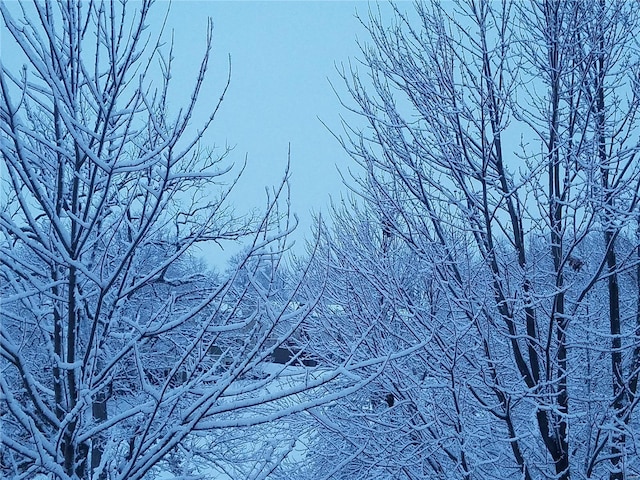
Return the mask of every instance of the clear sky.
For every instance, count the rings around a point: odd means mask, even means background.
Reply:
[[[300,253],[304,237],[308,237],[312,226],[311,212],[326,211],[330,195],[336,197],[345,191],[338,170],[348,167],[348,157],[320,120],[340,132],[340,115],[344,113],[331,86],[330,81],[343,93],[344,89],[335,67],[359,56],[356,38],[366,38],[364,29],[355,16],[356,12],[366,17],[369,6],[367,2],[328,1],[250,2],[237,1],[231,2],[181,0],[171,5],[170,24],[175,30],[175,81],[189,86],[203,49],[207,17],[212,17],[214,24],[214,60],[210,75],[211,103],[216,101],[226,77],[229,53],[232,65],[231,86],[207,141],[222,146],[226,143],[236,147],[230,158],[241,164],[246,156],[248,165],[234,200],[240,212],[264,205],[265,187],[279,182],[285,167],[289,142],[291,146],[291,191],[293,211],[299,216],[300,225],[294,237]]]

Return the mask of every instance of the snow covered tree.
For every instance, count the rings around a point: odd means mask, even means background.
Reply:
[[[389,476],[393,478],[457,477],[464,478],[628,478],[638,474],[637,382],[639,371],[638,239],[634,230],[638,222],[640,62],[636,40],[640,31],[637,9],[626,1],[568,2],[551,0],[527,3],[468,0],[453,3],[417,2],[413,13],[406,13],[396,4],[390,24],[373,12],[365,24],[372,42],[363,48],[363,65],[342,73],[353,102],[342,101],[361,118],[347,122],[343,145],[361,169],[353,176],[363,201],[376,216],[379,234],[404,245],[406,261],[377,268],[383,262],[380,250],[357,256],[342,238],[353,234],[353,229],[333,231],[327,241],[350,265],[332,274],[364,279],[379,296],[377,318],[383,315],[384,305],[406,305],[401,289],[391,288],[401,265],[419,266],[434,284],[418,276],[414,284],[423,294],[421,310],[434,309],[418,336],[439,332],[425,348],[436,359],[434,379],[448,377],[448,385],[438,380],[412,386],[408,376],[399,374],[398,393],[412,391],[419,412],[438,388],[446,396],[416,430],[422,434],[446,418],[450,427],[433,435],[447,464],[427,465],[433,454],[425,447],[421,463],[412,460]],[[338,446],[351,445],[352,460],[389,458],[380,442],[414,423],[417,416],[407,411],[404,422],[387,423],[387,435],[357,436],[382,424],[379,414],[352,415],[358,426],[332,437]],[[375,331],[371,316],[357,317],[349,310],[344,323]],[[326,431],[331,430],[331,409],[324,409]],[[399,413],[404,404],[388,406]],[[457,450],[448,440],[457,436]],[[364,302],[372,309],[372,297]],[[376,261],[362,259],[374,254]]]
[[[203,87],[212,45],[211,22],[188,104],[171,104],[172,46],[163,44],[162,33],[151,31],[153,2],[46,2],[1,3],[3,49],[24,65],[3,62],[0,72],[0,140],[2,192],[0,215],[0,405],[1,475],[7,478],[138,479],[163,470],[191,477],[240,467],[228,464],[240,458],[262,464],[255,479],[269,474],[265,465],[287,454],[291,447],[259,452],[233,448],[252,425],[262,425],[320,402],[338,373],[325,370],[302,381],[280,379],[283,368],[265,372],[263,365],[306,316],[309,308],[292,308],[289,301],[296,287],[286,292],[278,275],[290,225],[281,200],[288,175],[267,199],[263,216],[250,218],[234,216],[226,200],[237,179],[222,155],[202,145],[224,95],[216,95],[204,124],[194,127],[194,112],[201,98],[210,96]],[[247,249],[226,274],[212,274],[196,257],[197,249],[213,248],[217,242],[244,239]],[[314,398],[303,393],[325,386]]]
[[[363,360],[380,357],[387,359],[383,369],[367,386],[348,398],[310,412],[310,416],[315,422],[312,437],[317,444],[310,462],[312,474],[305,472],[296,478],[357,478],[361,479],[436,478],[463,473],[470,447],[497,452],[491,436],[480,430],[487,425],[486,416],[479,415],[477,407],[471,420],[456,413],[469,408],[464,398],[470,392],[459,388],[458,381],[478,380],[482,361],[475,352],[481,345],[475,331],[459,320],[465,312],[452,310],[448,294],[434,278],[437,272],[432,263],[417,255],[403,242],[393,236],[385,219],[369,205],[359,205],[355,202],[333,210],[331,229],[323,227],[318,255],[313,258],[320,274],[327,277],[321,300],[305,326],[310,342],[309,348],[322,364],[329,365],[349,357]],[[317,276],[315,269],[308,279],[311,284]]]

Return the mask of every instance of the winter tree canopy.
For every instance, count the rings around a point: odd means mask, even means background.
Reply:
[[[161,3],[141,2],[0,2],[4,48],[12,48],[21,61],[0,64],[0,140],[2,195],[0,207],[0,472],[6,478],[97,479],[187,478],[278,479],[631,479],[639,476],[640,274],[640,17],[636,3],[621,0],[416,2],[411,13],[391,3],[389,17],[376,5],[361,22],[369,38],[360,41],[362,58],[339,71],[346,93],[339,98],[344,114],[343,131],[334,133],[351,160],[342,170],[353,197],[334,202],[331,218],[320,223],[306,260],[287,263],[288,236],[294,225],[288,199],[289,171],[267,194],[262,214],[236,215],[229,197],[241,174],[228,160],[229,151],[207,145],[227,87],[213,94],[204,85],[211,64],[213,28],[203,31],[202,55],[186,103],[174,103],[172,38],[163,28]],[[242,242],[243,248],[224,272],[212,271],[197,254],[228,240]],[[208,117],[198,124],[194,111],[206,103]]]
[[[323,230],[320,260],[331,270],[318,321],[311,326],[318,353],[330,361],[332,352],[366,344],[367,352],[391,352],[399,345],[428,343],[414,354],[391,362],[366,392],[315,412],[318,443],[314,478],[515,478],[635,478],[638,474],[638,376],[640,372],[640,286],[639,187],[640,27],[636,4],[621,1],[571,2],[549,0],[537,2],[417,2],[413,14],[396,7],[394,19],[387,21],[374,8],[363,22],[370,37],[362,45],[362,62],[341,73],[350,95],[341,99],[348,110],[341,141],[353,160],[351,186],[358,196],[355,207],[337,208],[332,227]]]
[[[285,343],[308,314],[314,299],[303,309],[291,304],[297,285],[283,286],[281,264],[291,223],[287,205],[288,171],[266,199],[264,213],[253,216],[236,216],[227,199],[239,176],[226,159],[227,151],[214,150],[204,144],[227,89],[214,94],[203,89],[212,50],[212,22],[203,34],[201,64],[195,69],[190,99],[184,106],[172,103],[172,46],[169,35],[149,26],[161,4],[150,2],[36,2],[0,3],[4,48],[18,54],[23,64],[3,63],[0,72],[0,124],[2,191],[0,218],[0,404],[1,474],[4,478],[141,479],[162,471],[183,477],[218,472],[239,477],[266,477],[292,449],[296,436],[273,447],[271,434],[263,428],[252,442],[243,441],[253,426],[264,425],[342,394],[330,386],[342,373],[325,369],[295,382],[286,365],[266,370],[265,366],[275,350]],[[198,259],[197,251],[230,240],[243,240],[245,248],[226,273],[213,273]],[[193,112],[201,100],[209,105],[209,118],[196,126]],[[367,379],[358,377],[357,366],[349,366],[351,391]]]

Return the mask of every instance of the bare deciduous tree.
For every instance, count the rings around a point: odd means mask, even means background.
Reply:
[[[136,479],[162,468],[184,476],[205,469],[243,471],[232,459],[254,460],[262,465],[258,478],[268,474],[266,453],[234,447],[252,425],[263,424],[319,403],[340,372],[324,370],[301,381],[280,378],[284,369],[265,371],[264,364],[306,316],[310,307],[293,309],[289,301],[296,287],[286,292],[278,277],[289,226],[288,211],[280,211],[288,174],[268,199],[264,216],[252,218],[235,217],[226,200],[236,181],[223,157],[201,145],[225,94],[216,97],[207,120],[199,127],[192,126],[211,54],[212,28],[209,22],[203,56],[188,104],[169,108],[173,48],[150,30],[152,1],[137,3],[103,1],[0,4],[4,50],[19,54],[25,67],[3,64],[0,73],[0,116],[3,194],[0,216],[1,371],[0,376],[0,465],[6,478],[34,478],[38,473],[60,479],[97,478]],[[249,245],[226,275],[212,274],[194,256],[197,247],[208,248],[219,241],[242,239]],[[291,448],[272,449],[273,459],[282,458]],[[326,386],[313,398],[305,393]]]
[[[439,302],[423,296],[421,309],[435,308],[434,318],[424,326],[450,324],[453,332],[473,332],[473,337],[441,334],[426,348],[441,361],[436,372],[451,379],[449,385],[440,384],[450,401],[444,413],[459,438],[458,451],[441,444],[450,468],[427,467],[431,475],[447,475],[455,469],[460,478],[628,478],[638,472],[637,453],[638,304],[636,267],[638,243],[631,226],[637,221],[640,178],[638,119],[640,60],[636,41],[640,25],[635,7],[625,2],[566,2],[550,0],[530,3],[475,1],[416,3],[415,16],[393,6],[395,14],[389,25],[372,12],[366,25],[372,45],[363,47],[363,65],[342,74],[354,102],[347,107],[366,121],[367,129],[347,128],[343,144],[362,171],[354,177],[364,202],[377,214],[380,231],[408,249],[406,264],[422,265],[436,284]],[[403,305],[402,290],[379,287],[392,284],[397,265],[378,270],[360,258],[347,269],[337,269],[332,274],[358,276],[380,291],[381,304]],[[388,438],[375,433],[368,444],[353,443],[352,458],[376,458],[377,438]],[[351,252],[340,239],[352,230],[332,232],[330,243],[346,259]],[[353,432],[364,432],[380,417],[362,414]],[[501,445],[500,454],[479,440],[483,431]],[[414,404],[426,412],[428,385],[414,388],[423,396]],[[426,416],[417,429],[423,433],[442,419]],[[393,477],[422,478],[424,470],[407,469]],[[408,428],[417,417],[406,413],[404,425]],[[339,433],[347,443],[354,438],[347,429]],[[402,391],[410,391],[410,381],[405,378]],[[456,368],[449,368],[444,359],[455,360]],[[421,468],[434,458],[425,454]],[[351,323],[367,328],[350,314]]]

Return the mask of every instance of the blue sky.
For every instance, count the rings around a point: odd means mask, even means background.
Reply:
[[[326,211],[330,196],[337,197],[345,191],[337,168],[347,169],[348,157],[320,120],[339,132],[342,109],[330,83],[344,93],[344,89],[335,67],[359,56],[356,38],[366,38],[364,29],[355,16],[356,11],[366,17],[369,6],[368,2],[307,2],[246,2],[190,1],[184,0],[172,3],[169,23],[175,30],[175,58],[174,79],[176,83],[190,85],[203,49],[207,17],[212,17],[214,24],[214,56],[209,81],[210,100],[204,99],[204,104],[208,105],[217,99],[226,78],[229,53],[232,61],[231,86],[207,140],[209,144],[236,146],[230,158],[239,164],[247,158],[247,169],[233,200],[240,212],[264,205],[265,187],[279,182],[285,167],[289,142],[291,146],[291,191],[293,211],[300,217],[300,227],[294,236],[300,253],[304,237],[308,237],[312,224],[311,212]]]

